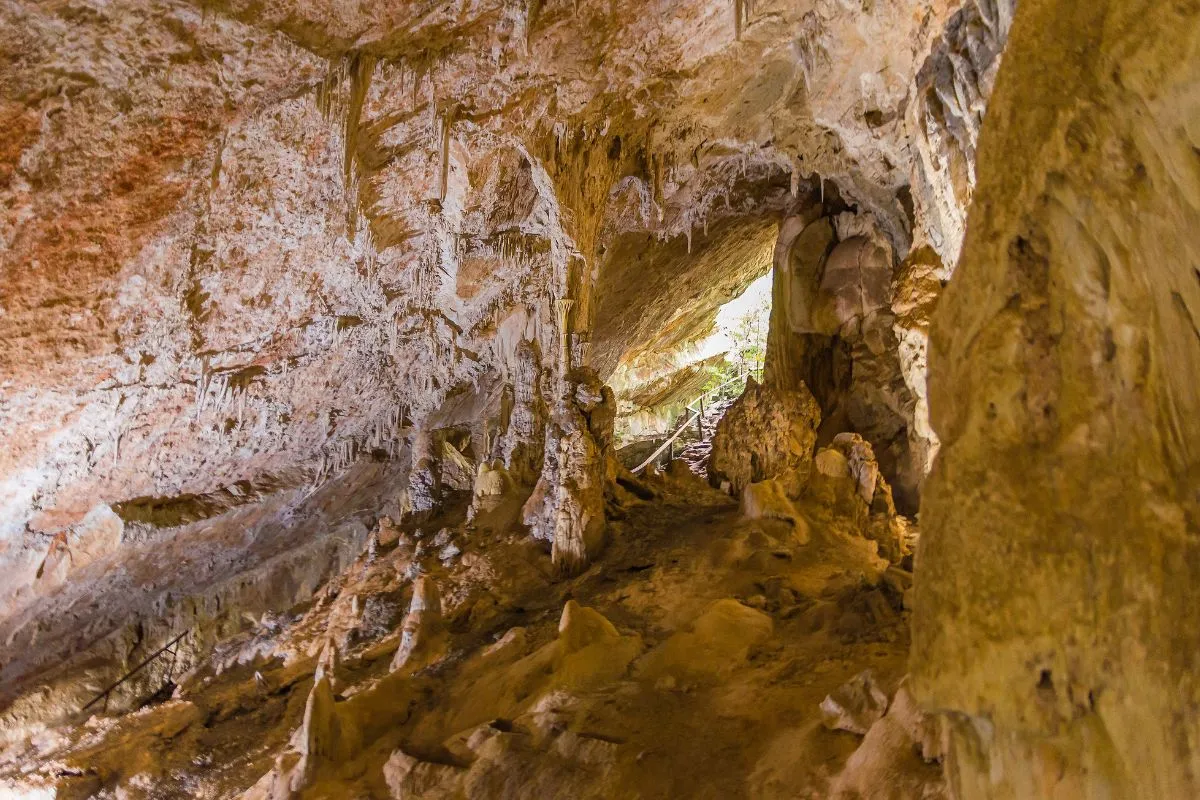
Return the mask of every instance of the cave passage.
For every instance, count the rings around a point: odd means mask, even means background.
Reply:
[[[696,342],[689,342],[673,353],[647,352],[640,356],[637,365],[620,364],[609,381],[616,391],[618,410],[614,433],[620,461],[627,467],[635,470],[665,445],[669,437],[672,441],[656,460],[663,467],[678,454],[697,475],[707,475],[708,443],[726,407],[742,392],[748,375],[761,382],[770,317],[773,276],[771,271],[753,280],[744,290],[718,307],[711,332]]]
[[[828,798],[832,800],[1188,800],[1200,796],[1200,627],[1195,620],[1200,564],[1200,12],[1197,0],[913,0],[795,3],[782,0],[633,0],[194,4],[178,0],[5,0],[0,14],[0,234],[0,797],[322,800],[326,798]]]

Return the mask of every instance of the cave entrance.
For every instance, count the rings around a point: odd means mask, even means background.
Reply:
[[[698,345],[702,359],[724,354],[729,363],[742,371],[761,372],[764,361],[771,309],[773,274],[772,269],[755,280],[740,294],[720,307],[717,314],[713,333]]]
[[[619,458],[629,469],[636,469],[650,461],[663,465],[678,456],[697,474],[705,474],[710,441],[717,423],[730,403],[742,393],[748,376],[761,380],[771,312],[773,273],[769,268],[748,283],[734,289],[734,295],[717,309],[710,327],[697,338],[671,350],[642,354],[635,363],[621,365],[614,375],[620,405],[616,428]]]

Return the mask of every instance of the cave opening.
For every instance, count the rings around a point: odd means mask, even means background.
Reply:
[[[707,444],[725,407],[742,392],[748,378],[761,382],[770,320],[773,276],[770,269],[743,287],[735,287],[736,294],[717,308],[710,330],[695,340],[682,342],[672,351],[640,351],[636,362],[621,362],[609,380],[616,394],[618,409],[614,435],[621,462],[637,473],[649,459],[665,466],[678,454],[698,476],[706,474]]]

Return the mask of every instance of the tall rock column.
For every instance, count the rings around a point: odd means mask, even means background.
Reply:
[[[615,400],[610,388],[602,386],[593,371],[581,368],[567,376],[567,392],[555,409],[548,428],[543,470],[538,482],[524,509],[524,520],[536,537],[551,542],[553,562],[565,573],[575,573],[584,568],[602,550],[605,540],[605,491],[612,445],[612,429],[615,418]]]
[[[847,212],[829,216],[821,204],[786,220],[781,227],[774,256],[773,300],[763,383],[772,390],[791,391],[807,387],[820,405],[824,442],[840,431],[856,431],[870,441],[906,513],[914,512],[926,458],[913,456],[909,431],[915,428],[917,400],[905,377],[901,342],[895,331],[896,311],[892,308],[894,261],[892,250],[870,215]]]
[[[1021,0],[979,143],[978,178],[962,258],[934,316],[929,364],[931,415],[942,445],[923,498],[915,583],[913,686],[919,701],[953,721],[948,773],[960,797],[1183,798],[1200,796],[1200,628],[1195,619],[1200,554],[1200,157],[1200,4],[1127,0],[1075,3]]]

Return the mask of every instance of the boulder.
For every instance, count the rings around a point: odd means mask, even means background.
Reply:
[[[747,485],[742,492],[741,503],[742,514],[749,519],[778,519],[792,523],[799,534],[799,544],[807,543],[809,536],[808,526],[787,494],[785,481],[780,479],[771,479]]]
[[[753,649],[768,639],[773,632],[774,624],[770,616],[733,599],[723,599],[713,604],[684,630],[674,634],[645,658],[640,667],[643,676],[665,686],[710,682],[727,675],[746,661]]]
[[[887,695],[877,684],[871,671],[866,670],[855,677],[826,697],[820,705],[824,723],[827,728],[847,731],[864,736],[875,722],[882,718],[887,710],[889,701]]]
[[[759,384],[750,378],[741,397],[731,405],[719,422],[713,438],[709,470],[710,482],[716,487],[727,480],[734,494],[740,494],[748,484],[775,478],[785,479],[788,496],[797,495],[811,469],[817,428],[820,421],[820,409],[812,395],[802,384],[798,390],[787,390]]]

